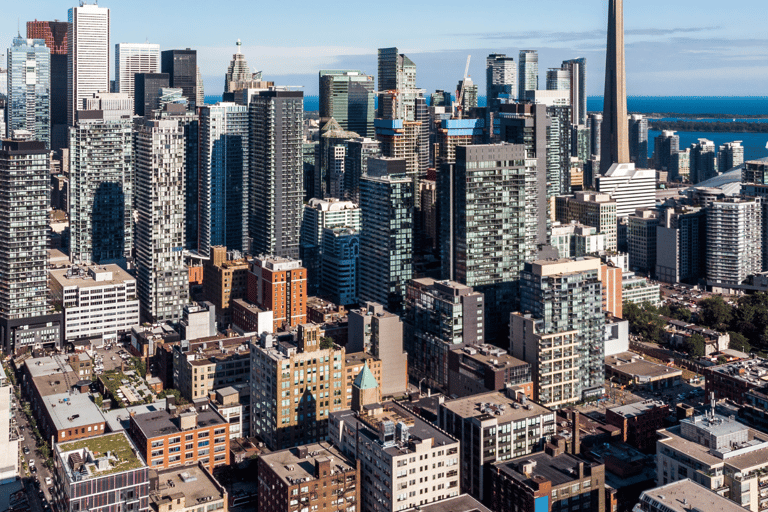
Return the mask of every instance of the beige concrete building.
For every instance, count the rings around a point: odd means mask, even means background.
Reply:
[[[626,386],[633,385],[637,387],[655,391],[672,387],[681,384],[682,370],[677,368],[646,361],[641,355],[631,352],[622,352],[605,358],[605,375],[607,379],[619,386]]]
[[[250,375],[250,337],[214,337],[183,345],[179,344],[173,347],[173,361],[174,385],[186,399],[191,401],[208,397],[209,393],[218,389],[238,384],[248,383]]]
[[[593,192],[576,192],[571,196],[560,196],[555,198],[555,220],[567,225],[572,221],[597,228],[598,233],[605,235],[605,251],[616,251],[618,231],[616,212],[617,204],[608,194],[601,194]]]
[[[150,471],[149,476],[150,483],[149,502],[151,512],[199,512],[201,503],[205,503],[205,510],[228,512],[228,494],[224,488],[203,465],[198,464],[158,471]]]

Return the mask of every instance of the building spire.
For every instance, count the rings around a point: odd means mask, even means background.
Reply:
[[[237,47],[237,54],[241,54],[241,48],[242,44],[240,39],[238,39],[236,43]]]
[[[623,0],[609,0],[609,9],[606,60],[603,121],[601,133],[601,160],[600,169],[602,175],[615,163],[630,163],[629,153],[625,62],[623,7]]]

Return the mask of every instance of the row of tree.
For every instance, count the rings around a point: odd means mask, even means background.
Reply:
[[[684,121],[657,121],[649,120],[649,129],[658,131],[667,130],[686,132],[709,132],[732,133],[768,133],[768,123],[745,122],[741,121],[727,122]]]

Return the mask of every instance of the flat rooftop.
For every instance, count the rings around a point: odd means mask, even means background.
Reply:
[[[462,495],[430,504],[422,505],[416,508],[409,508],[404,512],[413,512],[417,511],[422,512],[493,512],[483,505],[470,495],[466,494]]]
[[[182,496],[185,498],[185,508],[192,508],[204,502],[210,504],[225,499],[226,493],[221,485],[207,472],[201,469],[199,465],[189,465],[183,467],[157,471],[151,470],[149,476],[151,483],[157,478],[157,487],[150,485],[151,490],[149,496],[150,502],[156,509]]]
[[[626,418],[631,418],[645,414],[648,411],[658,407],[665,407],[664,402],[653,400],[647,400],[630,404],[609,409],[611,411]]]
[[[67,392],[43,397],[43,401],[48,413],[52,420],[57,431],[88,426],[105,422],[105,420],[98,407],[92,400],[90,394],[76,393],[71,394]]]
[[[105,411],[102,414],[107,425],[109,431],[113,432],[126,431],[130,428],[130,413],[134,412],[138,415],[165,410],[166,406],[165,399],[151,404],[146,404],[133,406]]]
[[[62,459],[65,472],[69,481],[82,481],[145,467],[147,466],[133,443],[123,431],[69,442],[59,443],[54,447]],[[78,457],[85,467],[76,472],[70,462]]]
[[[531,477],[540,475],[551,482],[553,488],[573,481],[578,479],[578,463],[584,463],[585,473],[590,463],[571,454],[565,453],[555,456],[550,455],[545,452],[538,452],[495,465],[500,470],[511,478],[530,487],[534,486]],[[529,461],[534,462],[535,466],[529,478],[519,470],[520,465]]]
[[[617,372],[636,377],[647,377],[652,379],[663,378],[670,378],[682,375],[682,370],[647,361],[641,355],[630,352],[625,352],[618,354],[609,356],[605,358],[605,365]]]
[[[108,265],[88,266],[81,266],[77,267],[82,272],[72,272],[72,267],[53,269],[49,271],[51,279],[57,281],[63,288],[75,286],[79,288],[100,287],[122,284],[128,281],[137,281],[134,277],[116,264],[106,264]],[[98,280],[89,273],[89,270],[93,270],[98,274],[111,273],[111,279],[102,280]]]
[[[318,461],[331,460],[331,469],[345,472],[354,472],[356,468],[356,462],[349,459],[335,447],[324,442],[302,446],[307,449],[307,457],[300,457],[298,447],[260,455],[261,459],[269,466],[282,481],[291,486],[300,481],[310,481],[315,480],[315,469]]]
[[[756,386],[764,386],[768,384],[768,359],[756,358],[734,362],[715,367],[709,369],[711,372],[721,374],[747,383]]]
[[[182,432],[180,428],[179,416],[173,416],[165,410],[154,412],[150,412],[134,416],[133,418],[138,427],[141,429],[147,439],[150,439],[175,433]],[[197,419],[195,429],[203,428],[218,425],[225,425],[228,423],[217,412],[209,408],[202,411],[197,411]]]
[[[511,356],[508,352],[503,349],[485,344],[456,349],[455,351],[465,357],[467,357],[498,370],[515,367],[526,366],[531,366],[526,362]]]
[[[494,419],[499,423],[505,423],[531,417],[543,415],[551,415],[553,420],[555,413],[551,410],[530,400],[525,400],[525,403],[509,397],[501,392],[488,392],[446,401],[442,406],[462,418],[476,418],[480,421]]]
[[[689,512],[693,510],[727,512],[744,512],[745,509],[730,500],[719,495],[689,479],[685,479],[645,491],[641,495],[641,506],[640,510],[645,511],[649,510],[646,502],[658,507],[663,506],[668,512]]]
[[[73,370],[64,357],[60,356],[57,358],[59,361],[49,356],[44,357],[29,359],[25,361],[28,371],[33,378],[47,376],[56,373],[73,372]]]

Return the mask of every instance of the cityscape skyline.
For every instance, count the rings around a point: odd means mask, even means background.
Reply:
[[[305,97],[318,95],[317,73],[321,69],[358,69],[375,76],[377,48],[395,46],[415,61],[419,69],[418,86],[429,90],[452,88],[460,77],[467,54],[474,55],[469,72],[481,92],[485,89],[484,56],[494,52],[516,56],[519,50],[532,48],[540,52],[540,83],[544,83],[546,70],[569,58],[586,57],[590,63],[590,79],[587,84],[587,95],[602,95],[605,25],[607,2],[592,0],[577,3],[548,0],[554,10],[537,6],[515,6],[515,13],[521,21],[519,30],[511,29],[505,17],[484,17],[486,10],[462,13],[460,21],[451,15],[453,0],[440,12],[423,13],[433,21],[421,26],[418,6],[411,17],[401,17],[398,30],[380,22],[376,9],[355,4],[359,24],[367,25],[365,41],[354,31],[344,30],[343,21],[308,4],[291,11],[292,28],[287,29],[281,24],[264,24],[254,38],[248,17],[227,17],[227,13],[237,10],[241,3],[235,0],[225,12],[206,11],[206,31],[198,33],[184,29],[187,23],[177,23],[178,31],[167,25],[163,16],[141,17],[146,9],[104,4],[113,11],[110,44],[110,74],[114,73],[114,44],[123,43],[160,43],[161,49],[196,48],[207,95],[219,95],[224,89],[224,76],[238,37],[243,40],[242,51],[252,68],[263,71],[265,80],[304,86]],[[627,87],[631,95],[667,96],[686,95],[763,95],[755,84],[766,81],[768,69],[754,65],[765,61],[767,41],[762,35],[757,17],[738,18],[713,15],[717,6],[714,1],[665,3],[660,0],[650,0],[640,5],[627,5]],[[0,29],[0,37],[9,41],[18,34],[12,20],[66,20],[69,3],[58,0],[41,0],[27,5],[15,4]],[[261,12],[260,18],[284,18],[287,6],[271,5]],[[739,0],[732,12],[752,12],[761,6],[754,0]],[[331,43],[327,46],[318,45],[320,30],[334,35],[322,39]],[[481,27],[483,32],[471,28]]]

